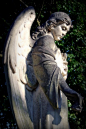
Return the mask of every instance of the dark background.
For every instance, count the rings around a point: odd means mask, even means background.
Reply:
[[[68,112],[70,127],[72,129],[85,129],[86,127],[86,97],[85,99],[86,93],[86,46],[86,4],[85,0],[80,1],[78,0],[46,0],[48,1],[44,0],[39,1],[35,0],[2,0],[4,1],[0,1],[0,129],[16,129],[17,127],[14,119],[12,114],[9,102],[7,91],[6,84],[3,67],[3,51],[4,45],[8,31],[9,31],[10,27],[15,19],[19,14],[22,11],[27,7],[29,6],[33,6],[35,8],[36,14],[36,18],[32,27],[31,33],[32,32],[36,29],[37,25],[38,26],[46,21],[49,17],[51,13],[58,11],[62,11],[68,13],[71,18],[73,22],[74,27],[71,30],[61,41],[57,42],[56,41],[57,46],[61,49],[62,52],[66,52],[68,55],[68,69],[69,67],[68,73],[68,77],[67,82],[70,87],[79,93],[84,97],[84,100],[83,109],[81,113],[76,112],[71,110],[71,104],[69,100],[68,102],[69,114]]]

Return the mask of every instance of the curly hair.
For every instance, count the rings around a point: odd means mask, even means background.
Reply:
[[[52,14],[51,15],[47,21],[43,24],[41,25],[43,26],[38,26],[36,31],[32,34],[32,39],[37,40],[39,37],[44,35],[48,32],[50,32],[52,27],[55,28],[55,27],[64,23],[66,23],[66,25],[70,25],[71,29],[72,27],[72,23],[70,18],[66,13],[62,12],[56,12]]]

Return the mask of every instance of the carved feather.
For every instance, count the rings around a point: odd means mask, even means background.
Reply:
[[[28,59],[29,55],[34,44],[34,42],[31,37],[30,34],[30,30],[33,22],[35,18],[35,11],[33,7],[28,7],[20,14],[14,22],[12,26],[8,35],[7,41],[6,42],[6,46],[4,56],[4,67],[6,79],[8,92],[12,109],[16,118],[17,123],[19,127],[20,128],[24,128],[26,129],[30,127],[31,129],[33,125],[29,116],[28,112],[27,103],[26,105],[25,90],[26,90],[25,85],[29,84],[29,81],[28,83],[25,77],[26,77],[26,74],[28,79],[27,69],[28,65],[27,60],[28,60],[31,62],[31,57]],[[33,86],[37,81],[34,75]],[[32,96],[32,93],[29,93],[30,97],[29,98],[33,97]],[[32,76],[33,74],[31,70],[29,77],[30,75]],[[35,79],[35,83],[34,81]],[[27,121],[29,122],[26,122]]]

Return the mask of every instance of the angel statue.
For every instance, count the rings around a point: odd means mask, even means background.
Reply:
[[[68,67],[67,57],[66,53],[61,53],[60,49],[55,45],[55,40],[59,41],[62,37],[63,38],[70,29],[72,27],[72,23],[70,18],[66,13],[62,12],[56,12],[52,14],[49,18],[42,26],[38,27],[37,28],[36,32],[34,32],[30,37],[30,32],[33,21],[34,23],[35,15],[35,11],[33,7],[28,7],[19,15],[12,25],[6,41],[6,44],[4,56],[4,66],[6,81],[8,92],[10,103],[14,117],[19,128],[20,129],[69,129],[68,116],[68,112],[67,99],[71,100],[72,106],[71,108],[77,111],[81,112],[82,108],[82,104],[83,98],[80,94],[73,90],[67,85],[66,81],[67,77]]]

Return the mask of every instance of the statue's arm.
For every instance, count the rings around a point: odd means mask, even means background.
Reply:
[[[82,102],[83,98],[80,94],[73,90],[69,87],[65,80],[66,80],[67,76],[68,69],[67,54],[65,53],[61,53],[60,49],[55,46],[55,52],[54,50],[55,54],[55,59],[57,60],[55,60],[57,64],[57,69],[58,79],[59,85],[58,85],[60,90],[64,93],[69,100],[72,100],[70,101],[75,103],[72,105],[72,107],[73,109],[77,111],[81,112],[82,108]]]
[[[65,80],[64,79],[59,68],[58,69],[58,77],[59,85],[58,85],[60,90],[64,93],[67,98],[73,103],[72,108],[74,110],[81,112],[82,111],[82,107],[83,97],[78,93],[69,87]]]

